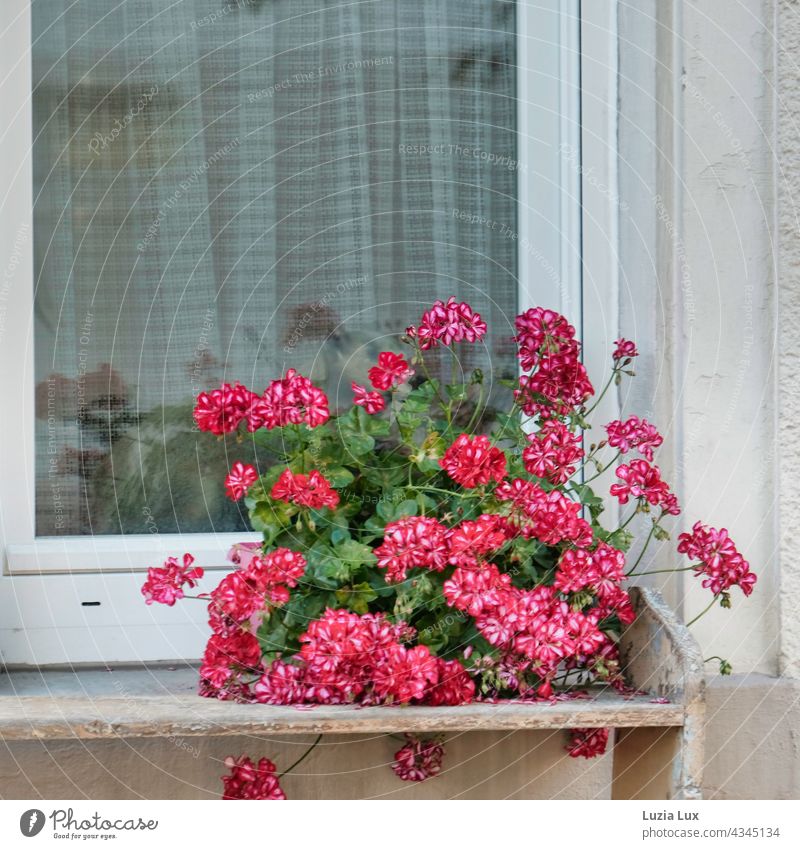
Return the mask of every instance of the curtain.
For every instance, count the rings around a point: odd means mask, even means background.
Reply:
[[[350,380],[366,381],[366,370],[382,349],[400,350],[397,336],[435,300],[453,294],[468,301],[491,323],[491,347],[463,346],[461,367],[499,376],[515,371],[510,343],[516,300],[515,4],[498,0],[194,0],[35,0],[33,7],[34,217],[37,413],[37,533],[41,535],[225,531],[246,527],[244,515],[223,497],[221,480],[233,459],[252,460],[253,447],[194,433],[190,409],[198,391],[237,379],[258,391],[292,365],[322,385],[338,407],[350,403]]]

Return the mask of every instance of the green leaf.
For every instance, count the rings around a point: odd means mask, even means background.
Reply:
[[[324,475],[330,482],[333,487],[339,489],[344,488],[352,484],[355,478],[352,472],[344,466],[324,467]]]
[[[394,514],[396,519],[404,517],[413,516],[417,515],[419,505],[416,500],[406,499],[398,504],[395,508]]]
[[[462,383],[460,384],[448,384],[445,388],[448,400],[461,402],[466,400],[468,396],[468,385]]]
[[[349,609],[358,614],[366,614],[369,610],[369,603],[379,597],[372,587],[366,581],[352,586],[339,588],[335,594],[337,603],[341,606]]]
[[[335,545],[351,539],[350,532],[346,526],[336,525],[331,532],[331,542]]]
[[[371,547],[351,539],[335,546],[334,550],[337,557],[342,561],[350,565],[351,571],[355,571],[363,565],[367,564],[372,565],[377,562],[377,557],[374,553]]]

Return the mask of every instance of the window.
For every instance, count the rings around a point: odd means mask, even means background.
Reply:
[[[314,378],[340,406],[380,350],[393,347],[397,323],[412,323],[435,298],[457,294],[481,312],[494,330],[491,348],[466,350],[463,369],[483,368],[501,401],[498,377],[514,375],[513,316],[534,301],[563,309],[581,324],[582,193],[586,140],[581,133],[581,19],[578,0],[367,0],[357,3],[311,0],[200,0],[190,3],[12,0],[17,14],[2,41],[8,84],[2,90],[14,118],[0,148],[17,167],[4,180],[4,236],[15,259],[3,329],[21,364],[4,387],[27,400],[19,416],[7,420],[6,467],[26,491],[4,488],[2,503],[7,577],[0,579],[0,650],[8,663],[196,656],[202,643],[204,613],[154,612],[138,603],[139,572],[169,554],[191,549],[204,566],[224,568],[224,551],[247,530],[246,515],[223,496],[221,481],[232,460],[259,461],[252,444],[213,440],[194,431],[190,411],[197,392],[231,379],[259,388],[291,366]]]

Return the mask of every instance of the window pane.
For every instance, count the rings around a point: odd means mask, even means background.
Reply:
[[[40,535],[220,531],[247,527],[240,507],[225,500],[221,482],[232,460],[253,461],[253,447],[195,433],[190,412],[197,392],[236,379],[259,391],[291,365],[315,379],[339,405],[350,404],[350,380],[365,382],[367,368],[433,300],[454,294],[470,302],[491,325],[490,347],[464,346],[462,367],[481,367],[492,380],[516,371],[510,343],[516,299],[515,5],[497,0],[383,0],[347,4],[331,0],[200,0],[172,3],[155,0],[51,0],[33,3],[34,245],[36,269],[37,531]]]

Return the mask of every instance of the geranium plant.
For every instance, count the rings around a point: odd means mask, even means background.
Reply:
[[[478,342],[487,332],[486,323],[466,303],[436,302],[402,338],[408,353],[384,352],[354,390],[351,408],[333,412],[323,391],[291,369],[259,395],[236,383],[199,395],[194,414],[198,429],[217,435],[246,433],[279,460],[266,469],[235,462],[224,484],[230,499],[244,499],[253,528],[263,534],[263,543],[235,545],[229,556],[235,567],[207,597],[211,633],[200,670],[200,694],[214,698],[287,705],[340,704],[395,704],[457,705],[476,700],[520,699],[547,700],[594,681],[625,689],[618,654],[619,633],[635,616],[623,582],[637,571],[651,538],[668,539],[663,520],[681,513],[677,500],[652,460],[663,439],[652,424],[635,416],[607,424],[602,438],[589,438],[593,391],[573,328],[562,315],[537,307],[516,318],[520,372],[507,413],[488,408],[482,372],[448,383],[433,376],[432,359],[445,353],[458,365],[458,346]],[[756,578],[725,532],[697,524],[677,544],[716,601],[728,607],[733,585],[749,596]],[[243,756],[229,762],[225,798],[283,798],[276,767],[264,757],[256,764]],[[143,591],[147,600],[172,604],[203,575],[188,555],[149,572]],[[417,781],[439,772],[443,751],[440,741],[407,738],[393,765],[400,778]],[[605,750],[606,729],[575,729],[567,749],[574,756],[593,756]],[[600,476],[609,469],[616,478],[607,491],[619,501],[624,519],[613,529],[602,525],[603,500],[596,491]],[[638,350],[630,340],[617,340],[607,389],[629,375]],[[633,517],[648,514],[650,529],[634,563],[626,567]]]

